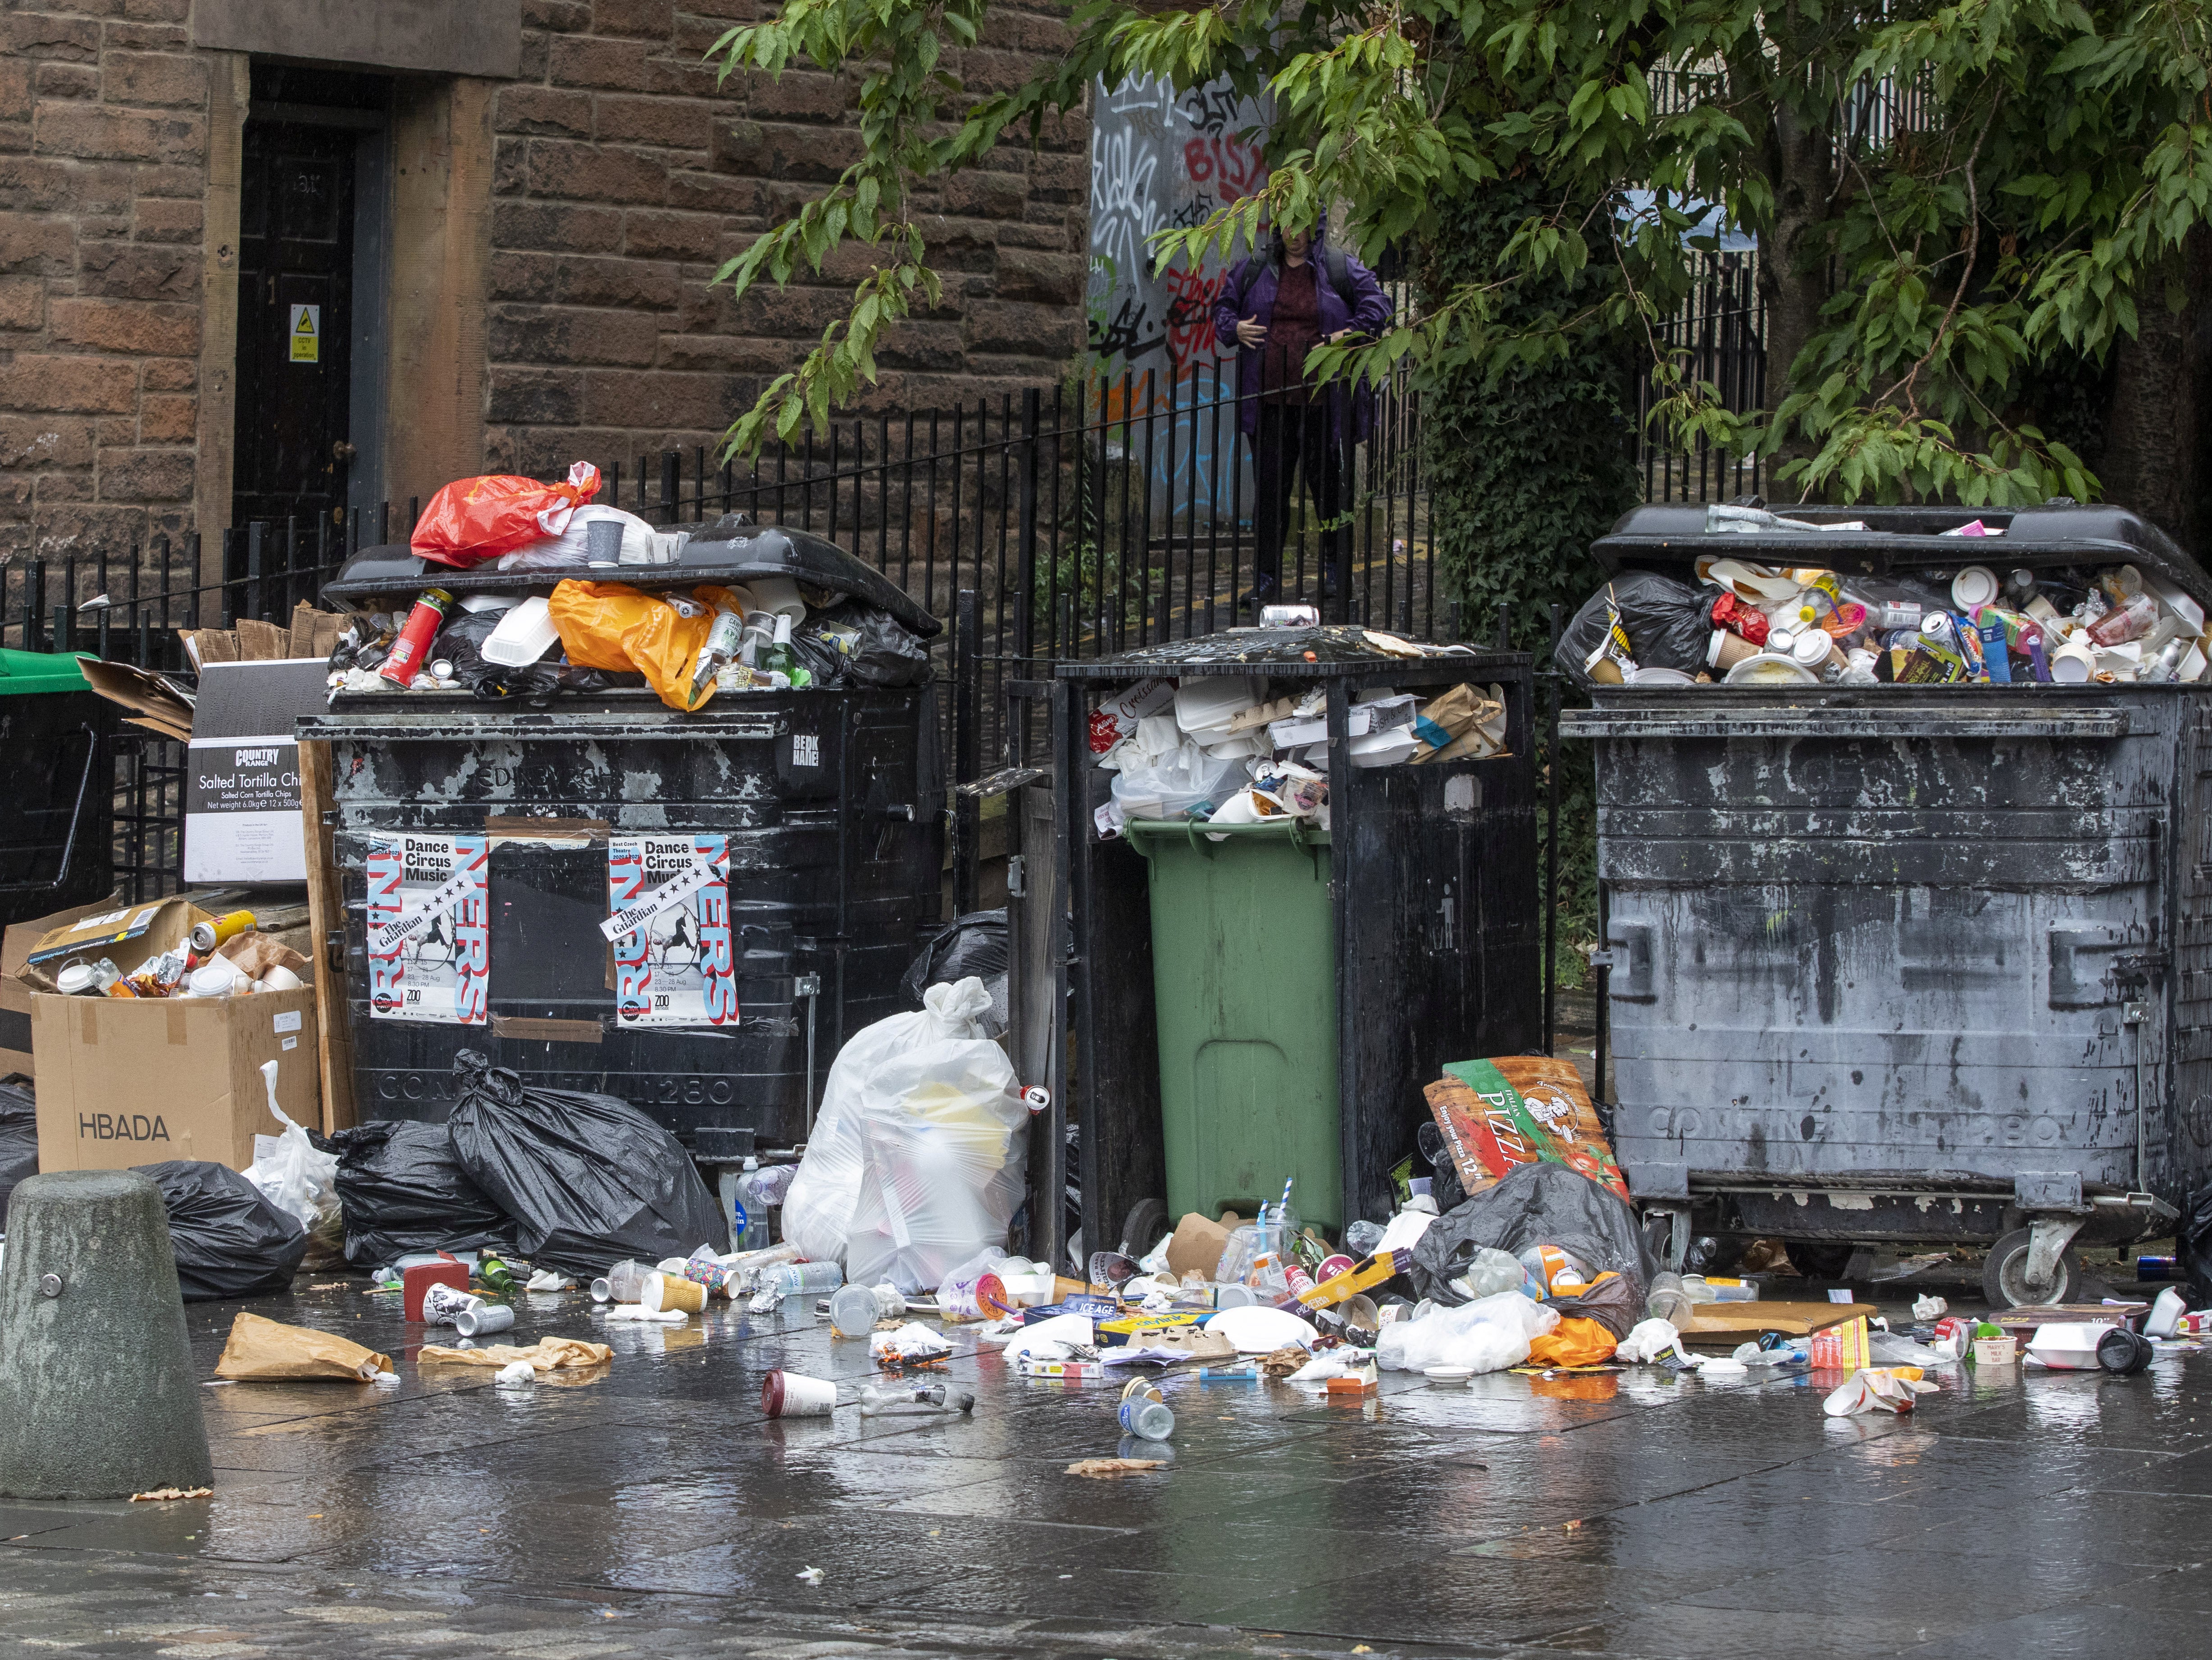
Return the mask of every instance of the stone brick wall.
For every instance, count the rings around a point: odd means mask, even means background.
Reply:
[[[847,80],[801,70],[718,84],[702,56],[725,28],[752,18],[760,0],[525,0],[522,75],[494,91],[483,445],[486,465],[540,472],[714,441],[765,380],[793,365],[843,305],[861,268],[853,261],[737,305],[710,283],[717,266],[839,171],[855,151]],[[201,307],[210,151],[211,76],[231,59],[190,46],[190,0],[22,0],[0,15],[0,556],[126,550],[193,529],[203,339],[210,337]],[[1087,238],[1087,125],[1079,118],[1056,126],[1040,151],[1010,143],[983,169],[924,199],[946,303],[903,328],[879,359],[883,381],[866,408],[917,410],[1051,382],[1081,346]],[[1024,0],[1002,6],[989,40],[949,58],[978,89],[1015,85],[1060,45],[1064,4]],[[410,388],[395,383],[386,395],[395,426],[407,420]]]
[[[793,366],[845,306],[867,262],[850,257],[735,304],[710,282],[720,265],[836,176],[859,152],[847,79],[795,68],[780,79],[734,76],[720,88],[702,57],[726,29],[761,15],[758,0],[526,0],[522,78],[498,90],[489,327],[489,464],[544,473],[579,458],[625,463],[664,447],[711,444],[769,379]],[[1043,148],[1005,144],[988,167],[924,198],[920,205],[946,284],[943,307],[904,326],[878,361],[882,380],[865,409],[921,409],[1051,382],[1081,347],[1087,249],[1088,125],[1078,119],[1048,131]],[[1061,49],[1064,7],[1033,1],[998,8],[992,33],[975,51],[945,55],[972,88],[1018,86],[1045,56]]]
[[[100,546],[123,555],[131,544],[188,528],[194,482],[208,64],[185,42],[186,0],[94,0],[0,14],[0,553],[59,555]]]

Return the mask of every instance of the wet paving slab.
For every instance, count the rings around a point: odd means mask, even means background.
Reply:
[[[1389,1373],[1376,1396],[1341,1406],[1292,1386],[1165,1380],[1177,1432],[1168,1444],[1124,1443],[1113,1418],[1115,1388],[1023,1379],[963,1331],[944,1373],[978,1397],[971,1418],[767,1420],[760,1382],[775,1366],[836,1381],[848,1403],[878,1373],[862,1344],[840,1341],[796,1299],[766,1317],[725,1307],[679,1329],[610,1322],[580,1294],[522,1298],[514,1341],[562,1335],[611,1343],[614,1359],[586,1374],[501,1388],[485,1369],[421,1362],[427,1332],[362,1282],[310,1276],[314,1287],[252,1305],[265,1316],[340,1333],[393,1356],[398,1385],[213,1383],[234,1304],[188,1310],[217,1474],[211,1499],[155,1505],[0,1503],[0,1651],[200,1657],[287,1653],[582,1657],[707,1651],[800,1657],[1408,1654],[1766,1657],[1776,1651],[2009,1657],[2090,1644],[2125,1656],[2204,1653],[2212,1608],[2212,1357],[2176,1349],[2137,1378],[1960,1371],[1905,1418],[1826,1419],[1824,1377],[1705,1383],[1646,1367],[1595,1377],[1491,1376],[1455,1389]],[[1160,1468],[1113,1481],[1070,1476],[1071,1462],[1118,1454],[1159,1457]]]

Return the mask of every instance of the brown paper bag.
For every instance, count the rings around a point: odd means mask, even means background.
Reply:
[[[427,1344],[417,1352],[418,1364],[448,1363],[499,1368],[518,1361],[528,1362],[535,1371],[544,1372],[567,1367],[587,1367],[610,1359],[613,1353],[611,1346],[568,1338],[545,1337],[529,1346],[496,1345],[465,1349]]]
[[[220,953],[234,964],[251,979],[259,980],[272,967],[283,966],[305,982],[312,979],[312,964],[307,957],[279,942],[275,936],[256,931],[235,935],[220,948]]]
[[[216,1374],[218,1378],[236,1381],[295,1381],[314,1380],[365,1382],[395,1370],[390,1358],[331,1334],[276,1323],[248,1312],[237,1314]]]
[[[1186,1214],[1176,1229],[1168,1246],[1167,1259],[1170,1273],[1177,1279],[1194,1271],[1210,1280],[1218,1265],[1232,1228],[1237,1225],[1233,1216],[1218,1224],[1195,1212]],[[1139,1247],[1148,1250],[1149,1243]]]

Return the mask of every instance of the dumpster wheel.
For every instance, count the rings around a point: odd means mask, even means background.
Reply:
[[[1995,1309],[2034,1304],[2063,1304],[2075,1301],[2081,1279],[2080,1265],[2074,1250],[2069,1245],[2058,1258],[2054,1283],[2031,1284],[2026,1273],[2032,1231],[2025,1227],[2002,1236],[1989,1250],[1983,1273],[1983,1287],[1987,1302]]]

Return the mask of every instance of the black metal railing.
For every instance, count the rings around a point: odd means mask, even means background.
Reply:
[[[990,769],[1005,746],[1003,687],[1062,658],[1097,657],[1249,622],[1261,534],[1277,544],[1275,599],[1316,604],[1328,617],[1432,638],[1456,627],[1439,594],[1419,454],[1419,407],[1402,376],[1358,398],[1352,444],[1285,441],[1298,483],[1285,514],[1262,510],[1255,492],[1269,471],[1240,429],[1261,413],[1254,398],[1239,398],[1225,364],[1169,376],[1083,380],[929,412],[858,417],[765,453],[750,465],[713,464],[704,447],[603,463],[599,500],[665,528],[707,525],[728,512],[817,533],[880,570],[945,623],[940,674],[951,684],[946,754]],[[31,650],[77,652],[163,672],[189,668],[180,630],[233,628],[244,617],[284,624],[362,547],[404,541],[420,514],[413,500],[328,519],[250,524],[226,531],[216,560],[196,534],[18,562],[0,580],[0,643]],[[129,897],[173,891],[180,881],[184,749],[156,733],[127,727],[116,745],[116,870]],[[960,709],[981,711],[972,732],[957,725]],[[973,594],[968,629],[960,629],[963,594]],[[1322,489],[1305,487],[1304,469],[1322,476]]]

